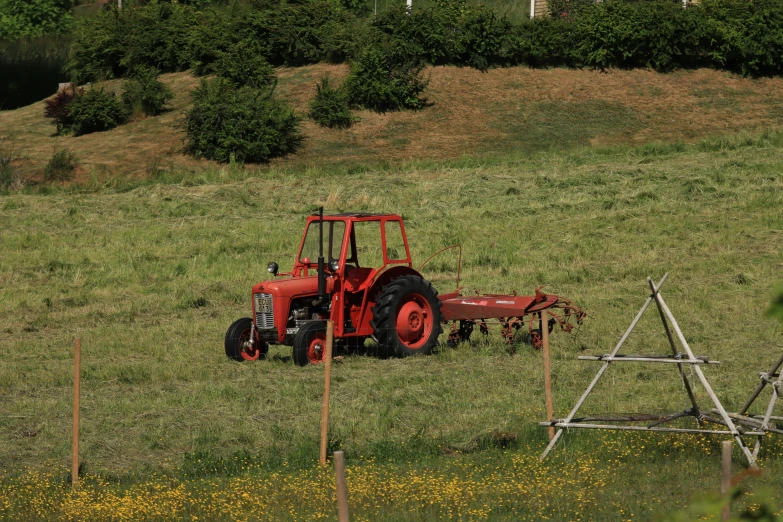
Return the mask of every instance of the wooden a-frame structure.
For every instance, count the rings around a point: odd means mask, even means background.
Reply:
[[[783,434],[783,430],[776,425],[771,427],[771,421],[783,421],[783,417],[773,415],[774,408],[783,391],[783,378],[780,373],[783,366],[783,356],[782,354],[769,371],[759,373],[760,382],[741,408],[738,413],[729,413],[729,416],[742,426],[749,428],[755,432]],[[771,397],[764,414],[750,415],[749,410],[768,384],[772,389]],[[752,453],[753,457],[757,457],[760,449],[761,437],[756,440]]]
[[[738,417],[727,412],[712,389],[701,367],[706,364],[719,364],[719,362],[694,355],[677,322],[660,293],[660,289],[668,276],[667,272],[656,285],[651,278],[647,278],[651,293],[624,334],[610,354],[599,356],[579,356],[580,360],[602,361],[603,364],[581,397],[565,419],[556,419],[539,424],[559,428],[540,458],[544,459],[556,445],[565,429],[579,428],[586,429],[626,430],[654,432],[726,434],[733,436],[751,467],[755,467],[755,456],[758,450],[750,451],[742,437],[747,436],[762,437],[765,432],[753,427],[752,432],[736,426],[732,419]],[[611,364],[618,362],[632,362],[676,364],[691,405],[689,409],[668,415],[648,414],[598,416],[574,418],[582,405]],[[672,351],[671,355],[620,355],[620,350],[649,306],[655,302]],[[705,413],[699,406],[684,368],[686,364],[691,366],[711,400],[719,418]],[[691,416],[698,421],[699,428],[662,427],[661,425],[680,418]],[[679,354],[672,333],[672,328],[684,352]],[[710,429],[705,425],[709,423],[722,425],[727,429]],[[773,399],[777,396],[779,385],[773,385]],[[627,423],[649,422],[645,427]],[[776,367],[772,374],[783,365],[783,356]],[[756,397],[751,397],[742,414]],[[761,389],[767,383],[762,380]],[[614,422],[614,424],[604,424],[600,422]]]

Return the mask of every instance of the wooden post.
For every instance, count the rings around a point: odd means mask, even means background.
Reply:
[[[336,481],[336,489],[338,508],[338,522],[348,522],[349,520],[348,497],[344,463],[344,451],[335,451],[333,455],[334,457],[334,461]]]
[[[72,486],[74,490],[78,485],[79,461],[79,423],[80,401],[80,361],[81,339],[76,337],[74,345],[74,386],[73,409],[72,438]]]
[[[721,484],[721,494],[724,498],[729,494],[731,479],[731,467],[732,445],[732,441],[722,441],[721,446],[722,465]],[[730,514],[731,508],[730,503],[723,507],[721,515],[721,520],[725,522],[730,519]]]
[[[544,309],[540,314],[540,318],[542,342],[542,346],[544,362],[544,374],[545,394],[547,419],[550,423],[553,419],[553,403],[551,381],[551,375],[548,326],[548,313]],[[549,439],[551,442],[555,435],[555,431],[554,427],[550,425],[548,429]]]
[[[327,461],[328,422],[329,416],[330,385],[331,377],[333,334],[334,323],[330,319],[327,323],[326,338],[325,357],[324,391],[321,424],[320,457],[320,464],[325,465]]]

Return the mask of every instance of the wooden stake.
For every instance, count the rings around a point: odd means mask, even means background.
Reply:
[[[79,461],[79,423],[80,401],[80,362],[81,338],[76,338],[74,344],[74,387],[73,410],[72,437],[72,486],[75,490],[78,485]]]
[[[321,425],[320,458],[320,464],[325,465],[327,461],[328,421],[329,417],[330,384],[331,380],[332,350],[333,346],[333,333],[334,323],[330,319],[327,323],[326,335],[325,358],[324,391],[322,412]]]
[[[726,497],[729,493],[731,482],[731,465],[732,445],[732,441],[722,441],[721,446],[722,465],[721,484],[721,496]],[[725,522],[730,519],[730,514],[731,508],[730,503],[723,507],[721,514],[721,520]]]
[[[336,481],[336,489],[338,508],[338,522],[348,522],[349,518],[348,497],[344,463],[344,451],[335,451],[333,455],[334,457],[334,461]]]
[[[546,402],[547,419],[550,423],[553,419],[553,403],[551,381],[551,375],[548,326],[548,314],[546,310],[543,310],[540,315],[540,321],[542,332],[542,344],[544,363],[545,398]],[[553,426],[549,426],[548,430],[550,442],[555,437],[555,430]]]

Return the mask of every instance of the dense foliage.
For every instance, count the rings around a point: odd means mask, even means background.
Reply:
[[[193,92],[193,105],[186,115],[185,126],[187,141],[186,149],[193,155],[226,163],[232,159],[244,162],[261,162],[293,152],[300,146],[303,138],[299,128],[300,119],[290,107],[274,98],[269,90],[259,90],[246,87],[238,88],[221,77],[210,81],[203,80],[201,86]]]
[[[159,71],[153,68],[141,66],[137,68],[133,73],[130,80],[125,83],[122,98],[123,105],[127,114],[143,114],[149,116],[155,116],[165,111],[167,103],[174,98],[174,93],[158,79]]]
[[[225,79],[237,87],[245,86],[258,89],[272,84],[275,80],[274,70],[264,57],[261,47],[256,41],[247,39],[240,42],[226,51],[221,53],[214,66],[214,70],[217,76]]]
[[[322,80],[321,83],[316,85],[317,88],[316,95],[310,103],[310,117],[319,125],[331,128],[347,128],[353,123],[354,119],[351,113],[350,106],[350,98],[347,89],[343,86],[336,88],[331,87],[328,77]]]
[[[424,64],[421,58],[404,47],[398,46],[392,41],[380,38],[372,45],[367,45],[352,64],[350,73],[345,85],[351,100],[356,105],[379,112],[393,111],[404,109],[416,109],[422,107],[424,102],[421,96],[428,82],[421,77]]]
[[[0,40],[11,40],[28,37],[39,37],[46,34],[63,33],[70,29],[73,20],[71,12],[74,2],[73,0],[0,0]]]
[[[517,43],[511,23],[497,16],[491,9],[483,5],[468,5],[466,0],[438,0],[433,6],[410,14],[403,8],[393,9],[378,17],[373,24],[375,28],[387,35],[394,46],[406,49],[409,54],[417,54],[433,65],[446,64],[466,65],[484,70],[493,65],[504,65],[510,63]]]
[[[109,130],[120,125],[126,121],[126,113],[115,94],[102,88],[98,89],[92,88],[75,97],[69,106],[69,116],[72,122],[71,129],[76,136],[97,132]]]
[[[322,61],[367,60],[386,51],[367,51],[367,46],[392,45],[402,55],[415,56],[427,63],[463,65],[485,70],[489,67],[522,64],[534,66],[645,67],[666,71],[677,68],[705,66],[723,68],[749,75],[771,75],[783,73],[783,3],[779,0],[707,0],[683,10],[679,3],[666,0],[588,2],[584,0],[552,0],[550,17],[511,23],[484,5],[469,5],[466,0],[439,0],[424,9],[395,8],[372,19],[358,17],[352,4],[323,0],[256,0],[218,9],[197,4],[154,0],[122,10],[109,9],[79,24],[69,66],[76,81],[87,81],[127,74],[134,66],[145,65],[168,71],[191,68],[199,75],[214,72],[220,61],[225,75],[251,65],[231,61],[240,55],[235,49],[251,49],[272,65],[295,66]]]
[[[196,20],[197,11],[187,5],[153,0],[143,6],[131,7],[122,10],[112,9],[103,11],[94,17],[84,19],[77,25],[68,68],[75,82],[81,83],[122,76],[139,66],[153,67],[165,72],[186,69],[189,65],[189,42]]]

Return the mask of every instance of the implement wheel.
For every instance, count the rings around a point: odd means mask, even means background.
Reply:
[[[225,338],[225,353],[231,359],[240,362],[257,360],[261,358],[265,358],[268,352],[268,344],[259,340],[256,335],[254,344],[252,350],[247,344],[254,329],[252,319],[250,318],[242,318],[231,324],[227,331]]]
[[[371,323],[380,349],[387,354],[402,357],[417,354],[430,354],[435,346],[442,331],[441,324],[442,320],[441,307],[437,292],[428,281],[419,276],[405,275],[392,280],[381,292],[372,310],[373,316]]]
[[[293,359],[296,364],[300,366],[306,366],[310,364],[320,364],[324,362],[326,353],[326,324],[322,321],[314,321],[306,323],[300,328],[295,337],[293,347]]]

